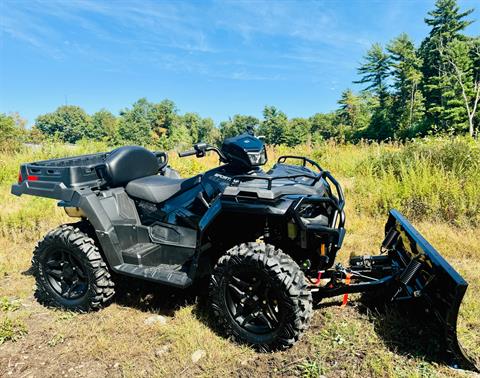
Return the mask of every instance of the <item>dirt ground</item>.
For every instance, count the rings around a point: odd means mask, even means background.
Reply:
[[[20,332],[17,340],[4,342],[0,347],[0,377],[66,377],[193,376],[218,377],[228,375],[243,377],[260,376],[283,377],[327,377],[402,376],[474,376],[470,373],[452,369],[436,358],[438,350],[432,347],[431,336],[417,324],[402,318],[401,312],[383,312],[368,306],[354,296],[346,307],[340,307],[339,298],[323,302],[316,307],[311,327],[303,339],[293,348],[285,352],[259,354],[245,347],[236,345],[216,333],[214,325],[210,324],[202,297],[156,285],[121,280],[115,303],[102,311],[86,314],[78,314],[45,308],[36,301],[33,295],[34,283],[29,271],[2,277],[2,287],[10,286],[10,292],[17,290],[21,296],[8,296],[13,309],[3,310],[2,315],[18,320],[25,328],[25,333]],[[194,362],[192,357],[196,353],[202,357]]]

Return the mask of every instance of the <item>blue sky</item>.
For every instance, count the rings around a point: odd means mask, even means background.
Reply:
[[[348,87],[361,89],[351,82],[356,79],[356,70],[366,49],[374,42],[385,43],[402,32],[408,32],[417,44],[429,31],[423,20],[428,10],[433,8],[434,0],[332,1],[144,1],[70,1],[0,0],[0,112],[17,111],[32,124],[37,115],[48,112],[65,103],[79,105],[90,113],[104,107],[116,114],[142,96],[156,102],[168,98],[174,101],[181,112],[194,111],[205,117],[209,116],[218,122],[238,113],[260,116],[264,105],[275,105],[291,117],[304,116],[335,109],[341,91]],[[462,8],[478,7],[470,18],[479,19],[480,2],[471,0],[459,1]],[[480,35],[479,21],[468,27],[467,34]]]

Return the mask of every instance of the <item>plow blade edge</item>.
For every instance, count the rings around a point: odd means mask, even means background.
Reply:
[[[387,250],[392,260],[402,272],[398,278],[399,288],[394,298],[395,300],[412,299],[421,301],[428,313],[434,314],[443,329],[449,361],[452,365],[475,371],[479,371],[473,360],[469,358],[460,344],[457,335],[457,322],[460,306],[468,285],[466,281],[398,211],[391,210],[385,228],[386,237],[383,243],[383,248]]]

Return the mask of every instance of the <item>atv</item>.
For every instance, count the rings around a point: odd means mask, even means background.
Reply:
[[[195,177],[183,178],[168,164],[168,155],[163,152],[152,152],[140,146],[123,146],[110,152],[35,162],[21,165],[17,184],[12,186],[12,194],[25,194],[56,199],[69,216],[80,218],[80,222],[63,225],[47,234],[34,250],[32,262],[39,297],[49,305],[82,312],[100,309],[110,302],[115,292],[114,276],[123,275],[185,289],[209,281],[209,304],[212,315],[225,335],[263,351],[283,350],[294,345],[308,327],[312,314],[312,303],[328,297],[348,294],[370,292],[391,302],[420,302],[439,322],[452,363],[471,369],[477,369],[458,344],[456,323],[460,305],[468,284],[413,227],[397,210],[391,210],[385,228],[385,237],[378,255],[353,257],[347,267],[334,263],[345,236],[345,197],[340,185],[331,173],[312,160],[299,156],[281,156],[273,167],[266,172],[261,167],[267,163],[267,151],[261,138],[249,131],[225,140],[220,148],[203,143],[196,143],[191,150],[179,153],[179,157],[194,156],[200,158],[211,152],[218,154],[221,165]]]

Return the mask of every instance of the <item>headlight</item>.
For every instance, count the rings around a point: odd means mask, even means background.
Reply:
[[[250,162],[252,166],[264,165],[267,161],[266,151],[264,148],[259,152],[247,152]]]
[[[329,222],[329,218],[327,216],[323,207],[315,204],[309,203],[302,203],[296,210],[298,214],[301,218],[302,222],[306,224],[318,224],[328,226]]]

